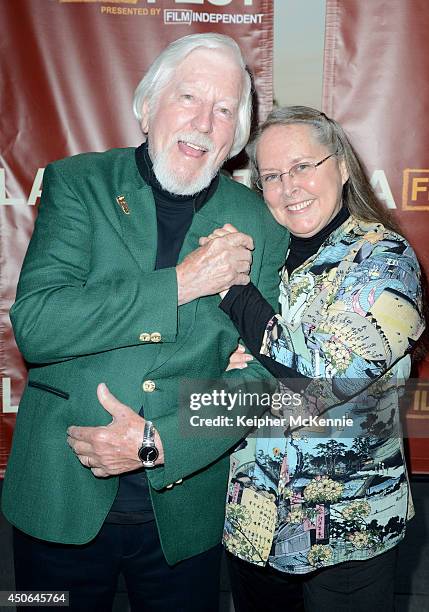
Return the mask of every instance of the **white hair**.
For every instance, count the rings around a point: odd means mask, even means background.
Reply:
[[[232,51],[233,56],[243,73],[243,88],[241,98],[239,103],[237,123],[234,138],[229,157],[233,157],[243,149],[249,138],[251,119],[251,80],[243,56],[239,47],[233,39],[227,36],[215,33],[195,34],[185,36],[171,43],[154,61],[143,78],[138,85],[135,91],[133,103],[133,110],[137,119],[141,122],[143,105],[145,101],[153,108],[160,96],[163,90],[172,80],[175,72],[180,63],[193,51],[198,48],[216,49]]]

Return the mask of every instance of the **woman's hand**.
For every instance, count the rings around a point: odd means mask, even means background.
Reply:
[[[233,225],[229,224],[225,224],[223,227],[217,228],[210,234],[206,237],[201,237],[199,240],[199,246],[203,246],[211,240],[213,240],[217,238],[222,237],[228,234],[239,232]]]
[[[200,237],[199,242],[199,246],[203,246],[210,241],[224,236],[232,233],[236,233],[239,231],[231,224],[226,223],[223,227],[217,228],[210,234],[205,237]],[[222,300],[229,290],[226,290],[219,293]]]
[[[243,369],[247,367],[247,363],[253,360],[253,356],[245,353],[245,347],[239,343],[236,349],[231,355],[228,366],[227,365],[226,371],[234,369]]]

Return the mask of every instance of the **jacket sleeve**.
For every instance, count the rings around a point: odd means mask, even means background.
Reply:
[[[94,231],[102,232],[104,227],[96,227],[86,205],[70,186],[56,163],[46,168],[42,196],[34,232],[24,262],[17,290],[16,301],[11,310],[10,315],[18,347],[26,360],[32,363],[50,363],[78,356],[139,344],[149,340],[140,337],[143,332],[160,332],[163,342],[175,342],[177,330],[177,285],[175,267],[146,273],[136,269],[112,273],[107,264],[104,275],[94,276],[90,270],[97,258],[103,256],[113,264],[114,253],[101,252],[94,248]]]
[[[275,378],[288,378],[289,388],[299,391],[309,383],[310,379],[291,367],[286,366],[259,352],[261,348],[267,325],[275,314],[274,309],[253,284],[253,282],[245,286],[235,286],[231,288],[219,306],[230,318],[234,324],[247,348]]]
[[[386,373],[410,352],[423,331],[424,325],[419,265],[412,249],[404,240],[385,239],[374,245],[364,241],[355,257],[355,261],[347,272],[333,295],[324,295],[322,291],[311,304],[307,304],[300,323],[290,322],[287,310],[273,317],[268,323],[261,352],[279,362],[297,369],[300,373],[313,379],[306,389],[303,398],[303,408],[308,414],[317,415],[360,394]],[[405,363],[400,377],[407,378],[409,374],[409,362]]]
[[[164,466],[147,472],[152,487],[159,490],[177,481],[200,471],[231,451],[255,428],[255,420],[271,407],[269,403],[260,401],[261,398],[269,398],[271,393],[277,389],[277,380],[256,360],[243,370],[231,370],[224,373],[216,383],[216,388],[220,388],[230,393],[241,393],[241,398],[246,393],[257,393],[259,398],[258,402],[243,401],[241,405],[228,412],[224,406],[208,405],[204,406],[204,417],[213,418],[219,415],[231,416],[235,422],[231,428],[219,428],[227,433],[227,436],[215,431],[216,428],[202,428],[191,435],[183,435],[183,420],[189,412],[189,401],[180,405],[178,410],[173,413],[154,420],[163,443],[165,458]],[[278,271],[284,261],[288,242],[288,235],[282,232],[280,237],[276,240],[271,237],[266,243],[257,284],[259,289],[271,305],[278,305]],[[209,394],[213,391],[208,387],[203,390]],[[237,421],[237,415],[243,418]]]

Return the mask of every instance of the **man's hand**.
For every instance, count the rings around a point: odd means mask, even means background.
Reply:
[[[184,304],[202,296],[211,295],[227,290],[232,285],[244,285],[250,282],[249,274],[252,258],[251,252],[254,247],[252,237],[237,231],[232,226],[228,226],[234,229],[223,232],[220,227],[219,231],[223,234],[212,239],[207,239],[206,243],[188,255],[181,264],[176,267],[178,287],[178,305]]]
[[[209,241],[213,240],[217,238],[225,236],[231,233],[238,233],[238,230],[231,224],[224,224],[224,226],[215,229],[212,233],[205,237],[200,237],[199,241],[199,245],[203,246],[209,243]],[[228,289],[218,292],[222,300],[228,292]]]
[[[111,394],[106,385],[102,382],[97,389],[97,396],[100,403],[112,417],[112,421],[107,426],[91,427],[84,427],[72,426],[68,428],[68,443],[72,448],[83,465],[91,469],[94,475],[98,477],[106,477],[132,471],[142,467],[141,462],[138,457],[137,453],[142,443],[145,420]],[[162,444],[157,431],[155,437],[155,443],[160,453],[156,465],[164,463]]]

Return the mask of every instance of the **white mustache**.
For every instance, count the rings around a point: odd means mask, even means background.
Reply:
[[[175,136],[174,142],[178,142],[181,141],[186,143],[187,142],[200,148],[202,148],[209,152],[213,151],[213,143],[210,137],[200,133],[191,131],[183,132]]]

